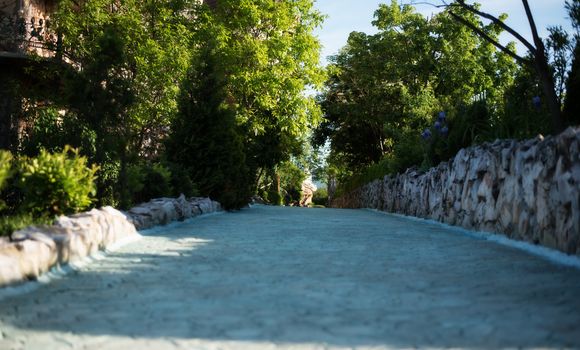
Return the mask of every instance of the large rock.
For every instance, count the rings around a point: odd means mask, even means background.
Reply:
[[[47,272],[58,260],[58,250],[54,241],[49,237],[38,231],[34,228],[30,228],[25,232],[21,232],[15,236],[15,240],[11,242],[5,240],[0,243],[0,286],[20,281],[38,278],[42,273]]]

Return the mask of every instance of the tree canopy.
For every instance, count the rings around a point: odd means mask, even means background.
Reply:
[[[269,171],[303,152],[304,135],[321,121],[321,111],[314,98],[304,91],[322,86],[325,71],[319,64],[320,45],[312,31],[322,23],[323,17],[314,7],[312,0],[221,0],[210,8],[197,0],[82,1],[62,0],[52,16],[49,30],[60,40],[46,44],[57,51],[55,61],[61,62],[38,72],[53,84],[49,90],[45,85],[18,92],[28,100],[20,117],[26,127],[20,135],[16,150],[33,156],[43,149],[58,151],[69,143],[101,167],[97,178],[100,204],[130,205],[132,194],[141,193],[136,198],[143,199],[148,176],[173,182],[160,188],[179,190],[169,173],[178,173],[196,182],[201,195],[220,196],[225,188],[235,196],[230,207],[237,207],[249,199],[249,190],[231,191],[233,187],[253,189],[259,175]]]
[[[428,167],[450,158],[461,148],[478,142],[500,138],[522,138],[551,133],[551,108],[540,76],[532,65],[523,64],[509,52],[515,52],[515,43],[496,46],[499,37],[506,29],[507,14],[502,14],[487,22],[477,4],[468,5],[462,1],[445,6],[441,12],[428,18],[418,13],[413,6],[393,0],[388,4],[381,4],[375,13],[373,24],[378,30],[377,34],[351,33],[346,44],[338,54],[332,57],[324,92],[319,99],[325,115],[313,138],[314,145],[322,146],[329,140],[331,148],[330,166],[346,183],[352,173],[381,175],[405,170],[409,166]],[[573,89],[564,89],[566,78],[569,86],[574,86],[573,76],[570,72],[571,37],[559,27],[550,27],[550,34],[545,43],[550,61],[550,69],[560,101],[568,93],[574,93]],[[568,4],[572,18],[574,6],[575,2]],[[572,117],[567,123],[574,123]]]

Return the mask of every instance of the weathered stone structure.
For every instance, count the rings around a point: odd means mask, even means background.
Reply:
[[[35,54],[42,57],[52,57],[56,54],[54,48],[48,48],[49,45],[56,44],[57,40],[56,35],[49,30],[50,18],[51,14],[56,10],[57,0],[0,0],[0,55],[7,56]]]
[[[308,178],[304,180],[301,186],[302,193],[302,197],[300,201],[300,206],[308,206],[312,204],[313,196],[317,189],[316,185],[312,182],[312,179],[310,175]]]
[[[580,255],[580,128],[570,128],[556,137],[542,137],[520,142],[512,140],[497,141],[461,150],[453,159],[423,173],[415,169],[409,169],[405,173],[375,181],[333,201],[333,207],[352,208],[369,208],[434,220],[475,230],[505,234],[511,238],[543,245],[570,254]]]
[[[58,51],[60,41],[58,35],[49,30],[51,15],[56,10],[57,0],[0,0],[0,148],[12,148],[16,145],[19,125],[18,118],[22,104],[22,98],[16,91],[19,85],[25,86],[38,79],[34,71],[38,68],[48,64],[49,59],[59,57]],[[45,60],[31,60],[31,57],[41,57]]]
[[[12,240],[5,238],[0,238],[0,287],[11,284],[37,278],[55,266],[76,262],[99,251],[104,250],[125,240],[139,238],[137,231],[159,225],[163,225],[176,220],[182,220],[204,214],[220,211],[221,207],[218,203],[207,198],[194,198],[186,199],[183,195],[178,198],[165,198],[155,199],[133,208],[126,213],[121,212],[111,207],[107,207],[69,216],[62,216],[55,221],[54,225],[41,227],[32,226],[13,233]]]

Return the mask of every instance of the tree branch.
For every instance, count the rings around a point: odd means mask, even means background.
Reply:
[[[527,0],[522,0],[525,9],[526,15],[528,19],[532,33],[533,38],[537,48],[538,49],[543,51],[544,50],[543,43],[538,34],[536,25],[533,17]],[[532,51],[535,55],[537,53],[533,51]]]
[[[464,0],[456,0],[456,4],[465,9],[479,16],[487,19],[498,25],[503,29],[512,35],[528,48],[533,54],[535,54],[536,48],[520,34],[506,24],[498,18],[490,14],[481,11],[470,5],[466,4]],[[448,6],[454,6],[452,4]]]
[[[458,15],[451,11],[448,11],[449,14],[458,21],[465,25],[484,39],[489,42],[496,47],[506,54],[513,58],[518,62],[523,65],[533,65],[533,62],[518,55],[514,52],[501,44],[497,41],[492,38],[482,30],[465,19],[459,15]]]

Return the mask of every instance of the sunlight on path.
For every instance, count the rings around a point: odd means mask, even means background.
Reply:
[[[150,231],[143,239],[121,248],[106,258],[24,295],[0,301],[0,349],[376,349],[426,347],[438,348],[557,347],[580,347],[580,270],[554,264],[524,252],[485,240],[459,234],[439,225],[361,210],[306,209],[259,206],[239,212],[196,219],[190,222]]]

